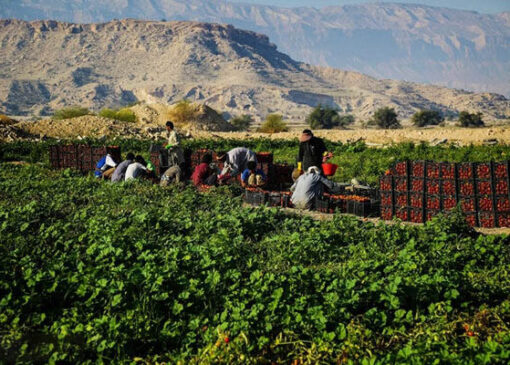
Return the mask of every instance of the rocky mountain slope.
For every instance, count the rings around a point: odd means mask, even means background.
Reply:
[[[101,24],[77,24],[48,21],[27,22],[18,20],[1,20],[0,28],[0,113],[15,115],[30,114],[48,114],[54,109],[72,105],[84,106],[94,109],[138,102],[171,104],[184,98],[203,103],[230,115],[251,114],[259,120],[269,113],[278,112],[296,124],[302,123],[312,107],[321,104],[339,108],[342,112],[354,114],[359,120],[367,120],[378,107],[387,106],[394,107],[403,120],[422,108],[434,108],[453,115],[461,110],[482,111],[488,121],[510,117],[510,102],[499,94],[476,94],[434,86],[387,80],[379,80],[357,73],[302,64],[279,52],[266,36],[224,25],[189,22],[154,22],[131,20],[114,21]]]
[[[430,83],[469,90],[498,92],[510,96],[510,13],[489,15],[474,12],[417,5],[392,4],[384,3],[329,7],[320,9],[308,8],[281,8],[270,6],[236,3],[219,0],[3,0],[0,9],[0,17],[29,20],[51,19],[81,23],[107,21],[117,18],[184,20],[225,23],[265,34],[283,51],[295,59],[312,64],[357,71],[377,77]]]

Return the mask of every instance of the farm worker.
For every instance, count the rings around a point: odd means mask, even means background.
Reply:
[[[291,200],[295,207],[299,209],[312,209],[314,205],[316,197],[321,196],[324,192],[324,187],[325,187],[331,190],[335,188],[335,183],[322,176],[318,167],[312,165],[305,174],[301,175],[290,189],[293,192]]]
[[[211,166],[213,158],[211,154],[205,154],[202,158],[200,163],[195,169],[191,177],[192,181],[195,186],[205,185],[210,186],[216,185],[217,181],[217,177],[216,172]]]
[[[182,182],[184,182],[184,178],[183,169],[178,165],[176,165],[169,168],[165,171],[161,177],[160,186],[164,187],[169,185],[169,184],[174,182],[178,184]]]
[[[313,166],[318,167],[320,171],[322,171],[322,167],[324,153],[327,151],[323,140],[314,136],[311,130],[305,129],[302,134],[300,138],[300,142],[298,158],[298,169],[301,171],[308,171],[309,168]]]
[[[127,167],[125,175],[125,181],[132,180],[144,175],[148,174],[148,170],[146,166],[146,163],[143,157],[139,155],[137,155],[134,162]]]
[[[228,174],[232,177],[235,177],[247,169],[247,165],[249,161],[257,162],[256,153],[244,147],[239,147],[233,149],[226,153],[218,153],[217,160],[224,163],[224,167],[221,173],[222,177]]]
[[[244,187],[260,187],[266,184],[266,177],[264,173],[261,169],[257,169],[257,163],[254,161],[249,161],[247,164],[247,169],[245,169],[241,176],[241,185]]]
[[[109,153],[107,155],[101,158],[96,165],[95,173],[94,173],[96,178],[110,178],[114,171],[117,164]]]
[[[135,157],[133,153],[128,153],[125,160],[118,165],[112,175],[111,181],[114,182],[119,182],[124,180],[126,171],[129,165],[133,163],[135,159]]]
[[[167,139],[167,143],[165,143],[163,147],[167,149],[168,159],[168,166],[172,166],[179,165],[183,164],[185,162],[183,150],[180,146],[180,139],[177,133],[174,128],[174,124],[170,121],[167,121],[166,123],[167,135],[166,133]]]

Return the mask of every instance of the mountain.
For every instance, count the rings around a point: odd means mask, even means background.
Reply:
[[[98,24],[77,24],[52,21],[40,21],[0,20],[0,113],[17,115],[30,114],[47,115],[55,109],[72,105],[85,106],[94,109],[123,105],[139,101],[151,103],[174,103],[184,98],[205,103],[230,115],[250,114],[261,120],[269,113],[278,112],[295,123],[303,123],[311,108],[319,104],[335,107],[366,121],[378,107],[387,106],[394,107],[403,119],[422,108],[438,109],[452,116],[461,110],[482,111],[488,120],[510,117],[510,102],[501,95],[485,93],[477,94],[434,86],[387,80],[380,80],[358,73],[313,66],[298,62],[278,51],[265,35],[237,29],[230,25],[189,22],[156,22],[133,20],[124,20]]]
[[[109,21],[116,18],[129,18],[159,20],[186,20],[232,24],[237,27],[267,34],[280,49],[295,59],[312,64],[357,71],[376,77],[430,83],[469,90],[497,92],[510,96],[510,12],[491,15],[474,12],[417,5],[384,3],[330,7],[318,9],[310,8],[281,8],[270,6],[252,5],[215,0],[3,0],[0,9],[0,17],[29,20],[50,19],[82,23]]]

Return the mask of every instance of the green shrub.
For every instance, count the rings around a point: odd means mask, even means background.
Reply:
[[[397,118],[397,114],[393,108],[385,107],[376,110],[372,119],[370,120],[369,125],[374,125],[382,129],[394,129],[401,128],[400,123]]]
[[[239,131],[244,131],[249,130],[250,126],[253,122],[253,118],[249,115],[244,115],[243,113],[243,115],[235,117],[230,120],[230,123]]]
[[[422,110],[415,113],[412,117],[412,124],[418,127],[423,127],[429,125],[437,125],[441,124],[444,120],[443,115],[439,111],[431,110]]]
[[[340,116],[337,110],[327,106],[318,105],[306,118],[306,123],[313,129],[330,129],[336,127],[344,127],[354,122],[354,117],[351,115],[346,115]]]
[[[460,126],[469,128],[474,127],[483,127],[485,124],[482,119],[483,114],[479,112],[480,113],[470,113],[466,111],[461,111],[463,112],[460,112],[458,121]]]
[[[94,114],[89,111],[89,109],[81,107],[67,107],[69,108],[64,108],[56,111],[53,116],[53,119],[62,120],[67,119],[74,118],[87,115],[92,115]]]
[[[105,108],[100,111],[99,116],[111,119],[113,119],[121,121],[133,123],[137,120],[136,116],[134,112],[128,108],[124,108],[119,110],[109,109]]]
[[[260,132],[265,133],[273,133],[284,132],[288,130],[287,124],[283,121],[283,116],[279,114],[269,114],[266,118],[265,122],[262,125],[259,129]]]

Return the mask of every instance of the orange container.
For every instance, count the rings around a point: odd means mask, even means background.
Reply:
[[[326,164],[322,164],[322,168],[325,176],[332,176],[335,174],[338,167],[338,165],[329,163],[324,163]]]

